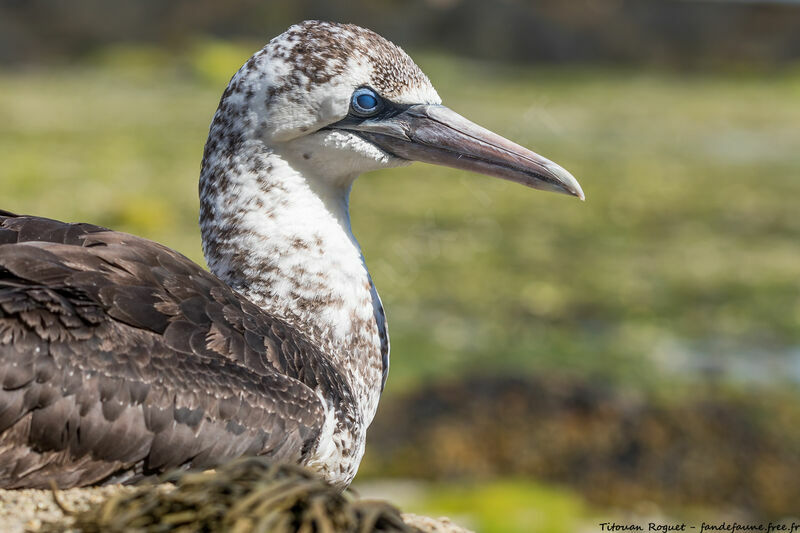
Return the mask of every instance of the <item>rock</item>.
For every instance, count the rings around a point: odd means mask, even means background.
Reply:
[[[434,518],[407,513],[403,513],[402,516],[404,522],[408,525],[416,528],[425,533],[472,533],[472,531],[459,526],[451,522],[450,518],[444,517]]]

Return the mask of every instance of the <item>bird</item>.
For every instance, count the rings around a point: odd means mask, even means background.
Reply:
[[[292,26],[250,57],[229,81],[212,120],[201,163],[199,222],[208,271],[175,251],[150,240],[92,225],[0,212],[0,488],[76,487],[94,484],[131,483],[173,469],[209,469],[237,457],[256,455],[309,467],[333,485],[345,489],[353,480],[364,452],[366,434],[387,379],[390,347],[385,312],[350,224],[349,193],[358,174],[422,161],[507,179],[529,187],[585,198],[578,181],[561,166],[464,118],[444,105],[427,76],[401,48],[368,29],[350,24],[306,20]]]

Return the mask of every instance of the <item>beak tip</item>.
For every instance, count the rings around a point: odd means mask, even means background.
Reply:
[[[585,202],[585,195],[582,189],[576,180],[575,183],[576,187],[570,192],[575,196],[580,200],[580,201]]]
[[[557,179],[560,184],[560,188],[567,194],[577,197],[580,201],[585,201],[585,195],[579,183],[570,172],[559,165],[548,160],[547,168]]]

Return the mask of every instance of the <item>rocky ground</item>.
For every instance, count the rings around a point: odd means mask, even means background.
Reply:
[[[44,522],[58,522],[64,519],[64,512],[55,499],[52,491],[46,490],[28,489],[24,490],[0,490],[0,522],[7,533],[21,533],[29,531],[38,531]],[[132,488],[116,485],[65,490],[58,492],[58,500],[65,508],[77,511],[86,510],[92,505],[100,503],[112,495],[124,491],[128,491]]]
[[[52,490],[0,490],[0,522],[5,533],[24,533],[40,531],[44,522],[69,524],[69,520],[54,498]],[[58,501],[64,508],[76,511],[86,510],[93,505],[99,504],[115,494],[133,490],[133,487],[112,485],[103,487],[81,488],[65,490],[57,492]],[[453,523],[446,517],[435,518],[404,513],[403,518],[406,524],[426,533],[470,533],[470,531]]]

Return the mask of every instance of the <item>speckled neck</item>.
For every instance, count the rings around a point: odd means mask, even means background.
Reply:
[[[212,124],[203,160],[200,182],[200,223],[206,260],[211,271],[268,313],[282,317],[318,343],[351,383],[364,431],[374,416],[388,363],[388,340],[383,309],[367,270],[358,244],[351,232],[348,204],[350,187],[355,175],[339,180],[324,179],[314,175],[306,159],[310,154],[295,154],[280,145],[268,146],[259,137],[258,124],[246,119],[247,110],[237,100],[229,101],[224,97]]]
[[[313,456],[305,463],[322,471],[328,480],[346,487],[355,474],[364,449],[366,429],[373,418],[388,369],[389,347],[384,312],[351,229],[348,205],[350,187],[359,173],[404,165],[409,162],[387,152],[362,137],[334,125],[349,115],[353,90],[367,85],[386,99],[399,104],[438,104],[442,101],[420,68],[398,47],[370,31],[356,26],[307,20],[292,27],[254,54],[231,79],[214,117],[205,150],[200,180],[201,226],[207,263],[214,273],[269,314],[283,318],[311,339],[347,381],[353,396],[344,403],[324,382],[315,385],[327,412]]]

